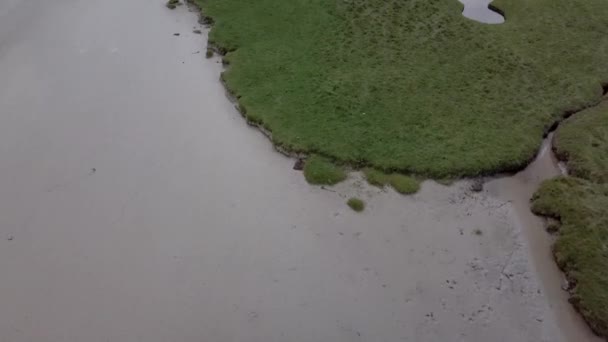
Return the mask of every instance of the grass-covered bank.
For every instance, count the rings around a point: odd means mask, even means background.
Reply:
[[[571,176],[558,178],[544,182],[533,198],[532,209],[537,214],[552,217],[559,220],[556,233],[557,237],[553,250],[556,261],[566,274],[571,284],[571,301],[596,333],[608,339],[608,173],[608,103],[603,102],[598,106],[579,113],[564,122],[558,129],[554,138],[554,148],[559,158],[567,162]]]
[[[566,274],[571,284],[571,301],[596,333],[608,338],[608,184],[598,184],[574,177],[561,177],[556,179],[545,182],[534,196],[533,203],[533,211],[537,214],[556,218],[560,220],[556,241],[553,248],[555,258],[559,266]]]
[[[556,156],[561,160],[567,162],[568,170],[570,175],[596,182],[604,183],[608,182],[608,101],[603,101],[598,106],[588,109],[565,121],[559,130],[553,143]]]
[[[209,41],[227,52],[226,59],[231,65],[222,78],[246,111],[248,119],[261,124],[272,133],[273,142],[285,149],[297,152],[316,153],[357,166],[370,165],[386,170],[397,170],[434,177],[473,175],[520,168],[532,158],[546,129],[567,111],[595,103],[602,94],[601,82],[608,80],[608,33],[608,4],[603,0],[498,0],[492,3],[507,14],[507,23],[500,25],[485,25],[463,18],[458,0],[288,0],[195,0],[214,21]]]

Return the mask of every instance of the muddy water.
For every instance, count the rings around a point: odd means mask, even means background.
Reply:
[[[14,0],[0,3],[0,223],[0,341],[32,341],[250,341],[568,341],[564,323],[560,320],[568,304],[546,289],[531,255],[528,233],[520,220],[520,210],[506,199],[488,192],[472,194],[466,181],[448,187],[426,181],[418,194],[407,197],[365,185],[358,174],[329,190],[307,185],[300,173],[292,170],[293,161],[275,152],[264,135],[247,126],[227,98],[219,80],[221,61],[204,59],[205,36],[192,33],[197,17],[183,6],[172,12],[164,8],[164,1]],[[363,214],[353,213],[344,203],[352,195],[365,199],[369,206]]]
[[[490,9],[489,6],[492,0],[459,0],[464,6],[463,10],[462,15],[468,18],[482,23],[491,24],[499,24],[504,23],[505,19],[502,15]]]

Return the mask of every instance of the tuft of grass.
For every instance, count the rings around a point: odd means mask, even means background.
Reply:
[[[365,208],[365,202],[362,200],[358,198],[351,198],[347,201],[347,205],[353,210],[357,212],[362,212]]]
[[[420,185],[419,181],[414,178],[407,176],[399,174],[392,174],[390,177],[390,185],[398,192],[402,194],[411,194],[416,193],[420,189]]]
[[[310,184],[327,185],[333,185],[345,180],[347,175],[344,170],[327,159],[316,155],[311,155],[306,161],[304,168],[304,175],[306,179]]]
[[[600,82],[608,80],[608,64],[605,57],[608,50],[608,3],[604,0],[554,0],[549,7],[547,1],[496,0],[492,3],[507,14],[507,22],[502,25],[486,25],[464,18],[459,1],[445,0],[286,1],[282,0],[195,0],[215,22],[210,34],[210,43],[227,52],[232,66],[224,74],[225,83],[249,109],[247,114],[273,133],[273,141],[287,150],[305,153],[319,153],[339,162],[438,178],[454,178],[519,169],[533,158],[548,127],[566,111],[582,108],[599,100],[602,92]]]
[[[382,187],[388,184],[394,188],[398,192],[402,194],[411,194],[415,193],[419,190],[420,186],[419,181],[412,177],[396,173],[388,174],[382,172],[378,170],[370,168],[364,169],[364,173],[368,182],[372,185]]]
[[[212,58],[214,54],[214,51],[212,49],[208,48],[206,51],[206,55],[205,53],[206,58]]]
[[[473,230],[473,234],[479,236],[483,235],[483,231],[480,229],[478,228]]]
[[[166,8],[167,7],[170,9],[174,9],[178,6],[182,4],[181,3],[179,0],[168,0],[166,4]]]
[[[383,187],[390,182],[389,181],[390,176],[378,170],[371,168],[367,168],[363,170],[365,177],[369,184],[380,187]]]

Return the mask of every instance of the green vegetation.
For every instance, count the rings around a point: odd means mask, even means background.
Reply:
[[[356,198],[351,198],[347,201],[347,205],[353,210],[357,212],[362,212],[365,208],[365,203],[363,200]]]
[[[608,33],[608,3],[604,0],[496,0],[493,4],[506,13],[507,21],[501,25],[484,25],[461,16],[462,6],[457,0],[257,0],[195,0],[215,22],[210,33],[210,42],[224,52],[231,67],[222,75],[226,85],[247,111],[247,118],[271,131],[274,143],[289,151],[321,154],[357,167],[363,165],[438,178],[469,176],[521,168],[533,157],[547,128],[567,111],[584,107],[598,101],[602,91],[600,82],[608,80]]]
[[[376,186],[383,187],[389,183],[397,192],[404,194],[411,194],[415,193],[419,190],[420,186],[419,181],[414,178],[404,175],[396,173],[391,174],[387,174],[372,168],[367,168],[363,170],[367,180],[371,184]]]
[[[333,185],[338,183],[346,179],[346,174],[344,170],[332,163],[328,159],[315,155],[313,155],[307,159],[304,168],[304,175],[306,179],[310,184]]]
[[[569,173],[573,176],[591,180],[595,182],[608,182],[608,101],[604,101],[597,106],[578,113],[570,119],[565,121],[560,127],[558,132],[554,141],[554,149],[559,159],[567,162]]]
[[[178,0],[168,0],[166,4],[166,6],[170,9],[174,9],[179,5],[181,5],[181,2]]]
[[[533,198],[532,210],[537,214],[552,217],[560,220],[561,224],[557,232],[557,239],[553,248],[555,258],[559,266],[566,274],[572,286],[570,302],[575,306],[596,333],[608,338],[608,209],[608,184],[597,184],[586,180],[570,177],[561,177],[544,183]]]
[[[411,194],[416,193],[420,189],[420,185],[419,181],[411,177],[399,174],[392,174],[390,180],[390,185],[398,192],[404,194]]]
[[[556,232],[557,237],[553,250],[557,263],[566,274],[571,284],[571,301],[596,333],[604,337],[608,337],[608,168],[608,103],[603,102],[597,106],[579,113],[564,122],[557,131],[554,140],[557,153],[560,158],[567,161],[572,177],[561,177],[544,182],[532,199],[532,210],[537,214],[557,219],[547,228]]]

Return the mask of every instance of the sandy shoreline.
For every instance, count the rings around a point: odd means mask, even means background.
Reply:
[[[427,180],[418,194],[407,197],[368,186],[355,172],[348,181],[328,189],[307,185],[301,173],[292,170],[293,160],[275,152],[264,135],[247,125],[228,99],[219,79],[222,68],[220,58],[205,59],[206,35],[193,34],[198,19],[183,6],[169,12],[162,1],[60,1],[51,5],[39,0],[36,14],[18,0],[0,12],[16,19],[28,18],[16,36],[0,35],[0,127],[1,187],[0,209],[0,340],[13,341],[217,341],[550,341],[591,340],[588,329],[577,321],[559,288],[540,219],[527,217],[522,200],[531,188],[527,176],[490,181],[483,193],[472,193],[466,180],[448,187]],[[362,214],[353,213],[344,202],[354,194],[366,200],[368,207]]]

